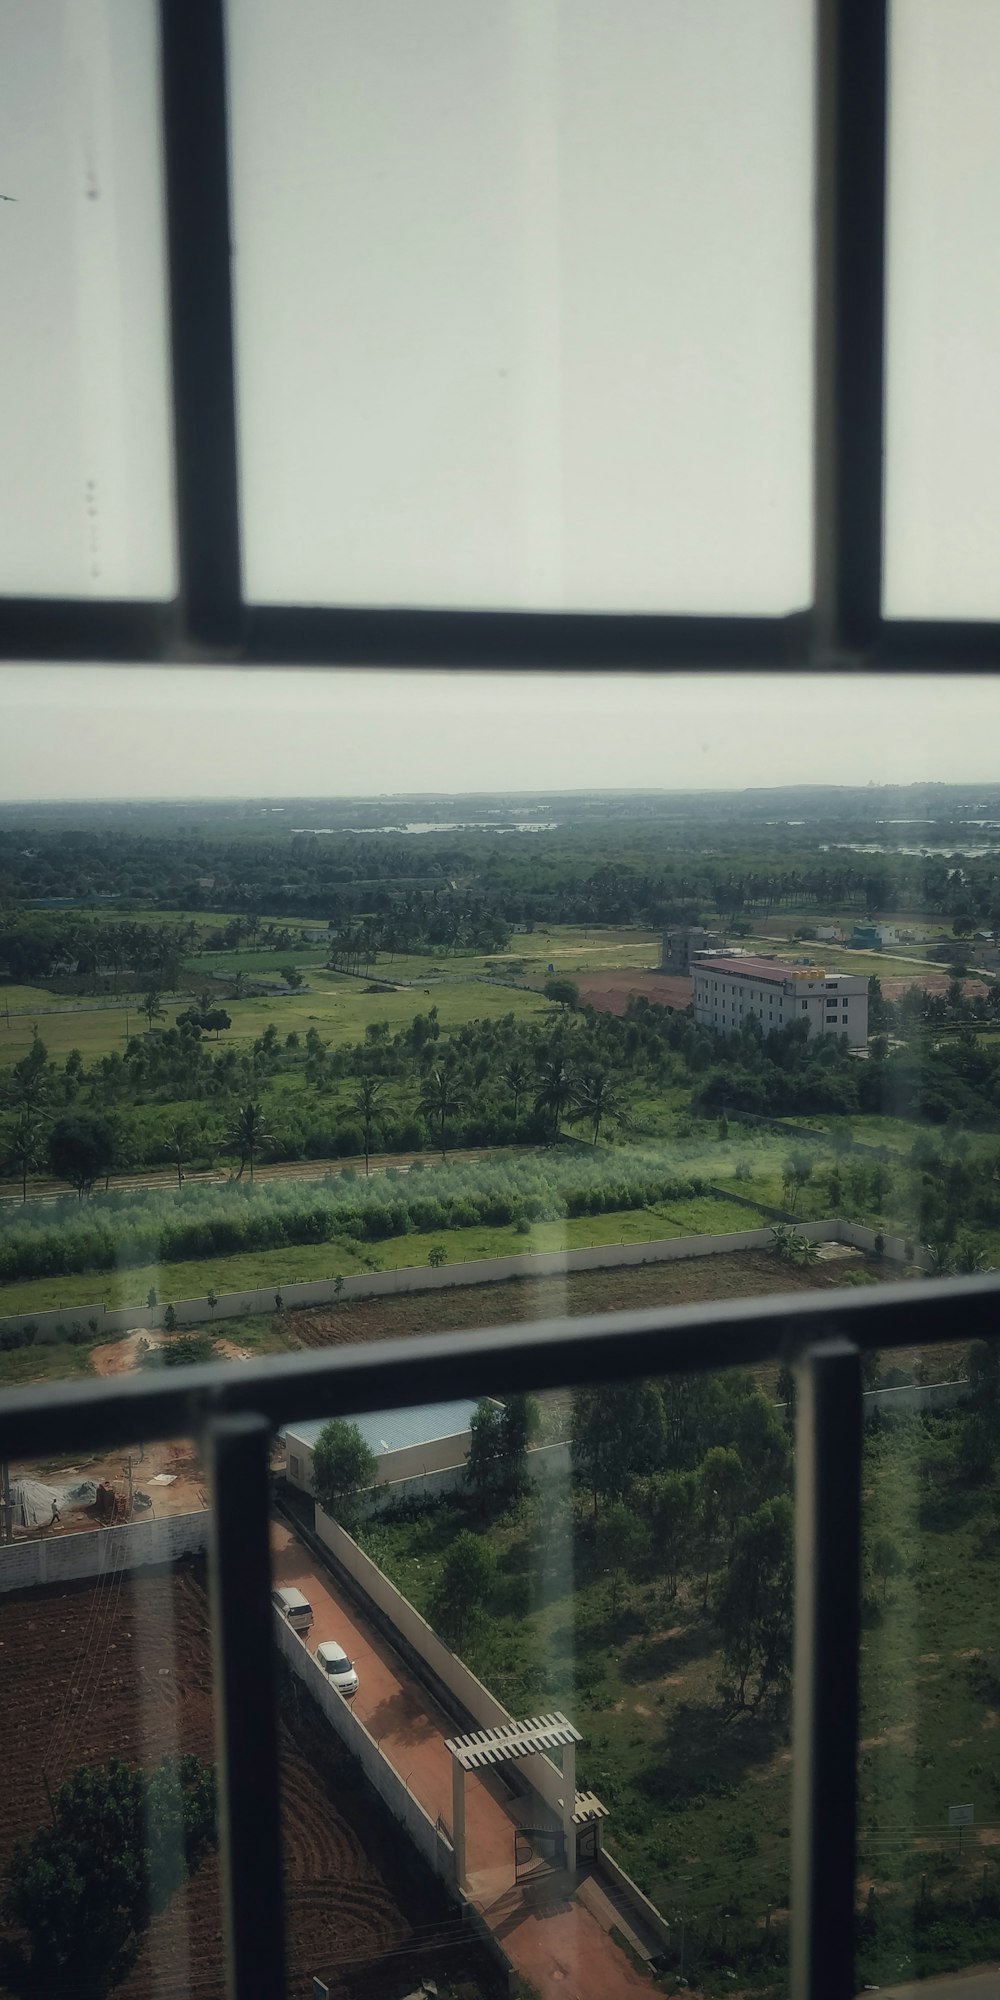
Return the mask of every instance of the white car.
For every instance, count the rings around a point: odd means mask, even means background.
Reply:
[[[358,1692],[359,1678],[353,1663],[339,1644],[334,1641],[324,1641],[317,1646],[315,1657],[338,1692],[346,1698],[352,1697]]]
[[[278,1611],[295,1630],[302,1634],[309,1630],[313,1621],[312,1607],[303,1592],[296,1587],[280,1587],[272,1590],[272,1602]]]

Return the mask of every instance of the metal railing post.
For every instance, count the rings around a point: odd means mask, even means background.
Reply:
[[[245,1415],[222,1418],[209,1426],[206,1438],[211,1478],[211,1595],[221,1847],[228,1992],[231,2000],[276,2000],[285,1990],[277,1682],[271,1599],[269,1429],[263,1417]]]
[[[845,1339],[828,1339],[807,1350],[797,1369],[795,1603],[793,1734],[791,1991],[796,2000],[850,2000],[853,1993],[857,1743],[858,1723],[861,1451],[864,1432],[860,1351]]]

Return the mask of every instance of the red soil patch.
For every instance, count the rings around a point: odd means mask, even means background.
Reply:
[[[880,983],[885,999],[898,1000],[904,992],[915,986],[930,994],[945,995],[951,982],[948,972],[922,972],[915,968],[912,976],[900,976],[880,977]],[[977,978],[960,981],[964,997],[984,996],[990,989],[989,983]]]
[[[0,1599],[0,1671],[5,1691],[6,1724],[0,1738],[0,1874],[16,1837],[30,1837],[48,1817],[42,1767],[54,1789],[77,1765],[119,1757],[146,1764],[177,1748],[214,1761],[212,1682],[207,1599],[194,1573],[179,1570]],[[338,1997],[347,1992],[337,1971],[347,1961],[377,1962],[388,1948],[404,1948],[414,1929],[380,1871],[387,1844],[374,1820],[353,1770],[328,1730],[297,1702],[281,1721],[289,1995],[306,2000],[316,1971],[328,1979]],[[123,2000],[145,2000],[154,1989],[159,2000],[224,2000],[224,1980],[218,1857],[212,1855],[151,1927],[130,1977],[117,1989]]]
[[[635,972],[617,971],[584,973],[575,978],[582,1000],[599,1011],[608,1011],[618,1016],[625,1015],[628,999],[637,995],[644,995],[655,1003],[682,1010],[691,1003],[693,983],[690,977],[679,975],[667,975],[648,970]]]

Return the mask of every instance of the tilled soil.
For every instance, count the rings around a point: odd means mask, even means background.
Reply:
[[[869,1270],[878,1278],[898,1275],[853,1253],[835,1262],[806,1267],[780,1263],[767,1251],[745,1251],[662,1263],[571,1273],[555,1278],[536,1278],[443,1288],[345,1303],[337,1307],[286,1313],[286,1327],[305,1348],[532,1321],[551,1316],[578,1315],[702,1301],[813,1291],[838,1284],[848,1270]]]
[[[207,1597],[196,1574],[187,1569],[0,1599],[0,1694],[6,1724],[0,1735],[0,1875],[16,1837],[30,1837],[47,1818],[46,1778],[53,1791],[78,1765],[118,1757],[151,1764],[169,1750],[189,1751],[214,1762],[212,1682]],[[293,1682],[284,1701],[281,1727],[289,1995],[308,1996],[313,1973],[321,1973],[337,1994],[346,1993],[358,1967],[400,1951],[394,1972],[411,1956],[416,1922],[434,1953],[424,1910],[405,1914],[382,1872],[386,1865],[409,1904],[416,1900],[405,1884],[407,1857],[387,1850],[390,1845],[346,1757],[309,1704],[297,1699]],[[132,1973],[116,1991],[125,2000],[224,2000],[224,1980],[218,1857],[212,1854],[149,1930]]]

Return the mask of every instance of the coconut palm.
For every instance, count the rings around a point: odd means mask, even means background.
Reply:
[[[248,1163],[251,1183],[254,1178],[254,1160],[261,1147],[271,1141],[272,1135],[265,1130],[264,1113],[259,1102],[249,1101],[238,1109],[234,1122],[226,1142],[229,1147],[240,1154],[240,1166],[237,1178],[241,1178],[245,1167]]]
[[[563,1115],[573,1096],[575,1080],[573,1068],[560,1047],[554,1047],[542,1061],[539,1072],[539,1085],[534,1102],[536,1111],[551,1116],[552,1127],[550,1143],[555,1143]]]
[[[366,1178],[370,1173],[369,1161],[372,1131],[383,1086],[382,1080],[368,1076],[363,1078],[350,1107],[361,1123],[363,1132]]]
[[[520,1101],[530,1082],[530,1071],[527,1062],[520,1058],[514,1057],[507,1064],[502,1072],[503,1079],[511,1090],[513,1098],[513,1118],[516,1125]]]
[[[621,1126],[628,1124],[628,1105],[621,1092],[618,1080],[604,1071],[592,1071],[578,1081],[573,1093],[574,1104],[573,1119],[590,1122],[592,1128],[593,1144],[598,1145],[601,1126],[606,1123],[616,1123]]]
[[[418,1106],[419,1113],[430,1122],[436,1122],[441,1153],[445,1158],[445,1127],[447,1119],[460,1107],[461,1093],[453,1076],[447,1068],[440,1067],[432,1070],[425,1084]]]
[[[155,988],[151,988],[143,995],[142,1010],[146,1015],[149,1028],[151,1031],[154,1020],[164,1018],[164,1011],[159,993]]]

